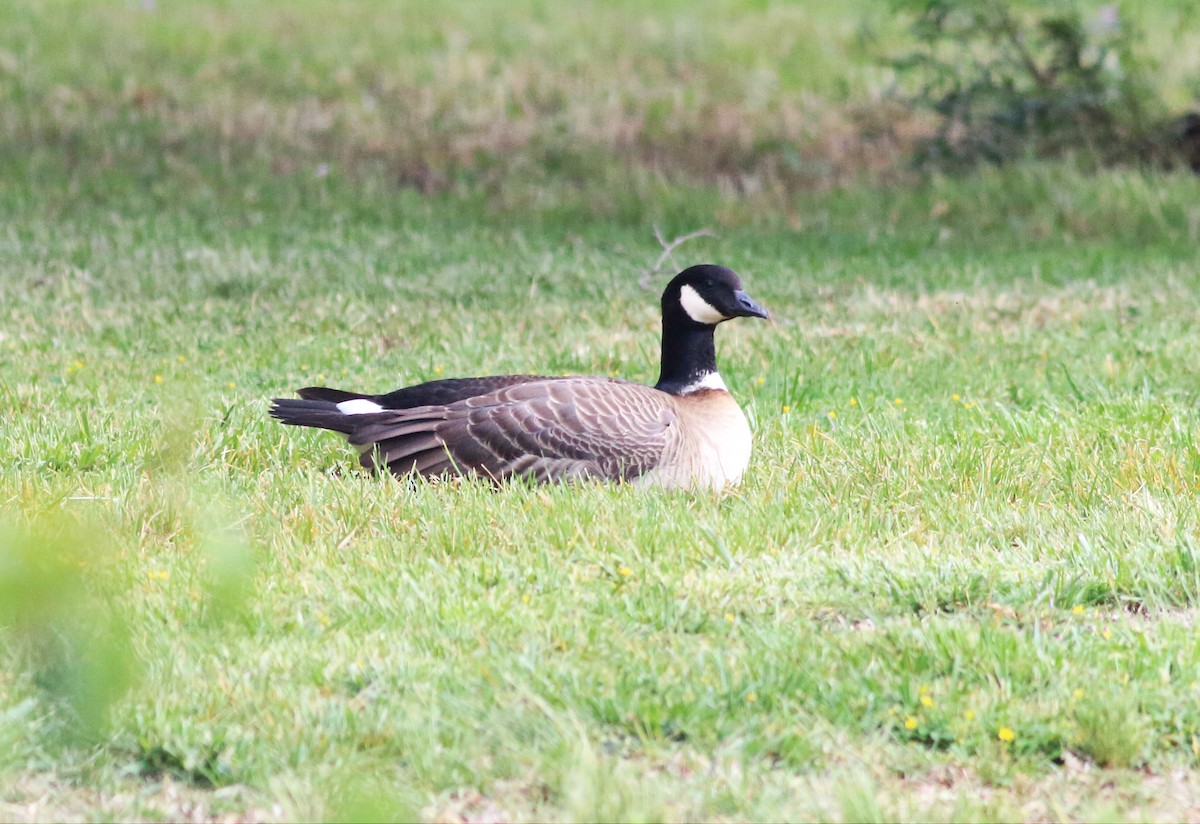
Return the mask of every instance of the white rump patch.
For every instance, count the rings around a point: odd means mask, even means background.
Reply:
[[[704,390],[713,390],[728,391],[726,385],[718,372],[713,371],[703,375],[682,389],[679,394],[684,395],[694,392]]]
[[[716,324],[729,318],[710,305],[691,285],[683,285],[680,291],[680,302],[684,310],[694,321],[704,324]]]
[[[340,413],[348,415],[367,414],[384,411],[385,408],[374,402],[364,398],[357,398],[338,403],[336,406]]]

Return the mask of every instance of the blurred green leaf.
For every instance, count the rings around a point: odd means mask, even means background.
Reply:
[[[44,516],[28,527],[0,526],[0,625],[8,626],[23,645],[27,664],[33,671],[34,680],[52,699],[70,709],[74,723],[67,728],[70,732],[88,739],[100,734],[106,722],[108,710],[135,682],[139,670],[128,629],[103,599],[88,588],[88,582],[107,561],[108,549],[101,532],[60,515]]]
[[[256,561],[251,549],[241,534],[231,528],[209,533],[203,540],[202,545],[206,560],[203,580],[211,617],[218,620],[226,620],[241,615],[253,590]]]

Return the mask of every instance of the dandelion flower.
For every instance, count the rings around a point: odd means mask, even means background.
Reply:
[[[906,730],[914,730],[918,725],[917,719],[911,716],[907,716],[905,720],[904,725]]]
[[[971,709],[967,708],[964,712],[964,717],[967,721],[971,721],[975,719],[975,712]]]
[[[724,614],[724,618],[727,622],[732,623],[736,620],[733,614],[728,612]]]
[[[998,739],[1006,743],[1010,743],[1015,740],[1015,732],[1011,727],[1005,726],[1001,726],[998,731],[997,734]]]
[[[831,410],[827,413],[829,419],[836,419],[837,415],[836,411],[832,410]]]
[[[1076,701],[1082,699],[1084,695],[1084,691],[1080,688],[1076,688],[1072,694],[1072,699]]]
[[[745,700],[749,703],[754,703],[757,701],[757,697],[756,693],[752,691],[752,692],[748,693]]]
[[[934,702],[930,695],[925,694],[920,697],[920,702],[924,707],[931,708],[934,706]]]
[[[163,378],[161,374],[156,374],[154,377],[154,381],[157,385],[158,384],[163,382]]]
[[[617,570],[619,575],[625,577],[629,577],[633,575],[633,571],[630,567],[622,566]]]
[[[786,414],[790,412],[790,406],[788,405],[783,405],[782,410],[783,413]]]
[[[1072,614],[1077,615],[1081,615],[1085,612],[1085,608],[1082,605],[1078,604],[1072,608]]]
[[[899,406],[903,405],[903,399],[898,397],[897,396],[894,400],[894,405]]]
[[[952,394],[951,398],[953,402],[958,402],[961,400],[961,396],[959,394],[955,393],[953,394]]]
[[[858,401],[856,397],[850,397],[848,405],[852,407],[853,407],[858,405]]]

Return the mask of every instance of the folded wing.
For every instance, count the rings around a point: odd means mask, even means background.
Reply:
[[[477,473],[497,480],[519,475],[544,482],[572,478],[634,479],[658,465],[668,447],[677,412],[667,394],[640,384],[594,378],[559,379],[519,383],[443,406],[430,405],[358,416],[348,440],[363,450],[361,461],[366,466],[386,466],[398,476],[414,472],[429,475]]]

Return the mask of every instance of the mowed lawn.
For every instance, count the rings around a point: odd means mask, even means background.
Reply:
[[[519,199],[465,185],[424,193],[414,182],[235,158],[201,167],[202,141],[148,170],[132,147],[161,145],[143,123],[101,121],[0,162],[9,185],[0,195],[0,679],[0,819],[770,820],[1195,818],[1200,802],[1200,521],[1200,276],[1200,185],[1194,177],[1126,171],[1082,175],[1070,162],[767,196],[602,167],[635,187],[604,194],[603,183],[522,178]],[[674,270],[647,275],[661,251],[652,226],[669,238],[706,227],[716,234],[678,247],[675,263],[718,262],[738,270],[775,323],[732,322],[718,332],[718,363],[754,428],[755,453],[743,486],[716,496],[617,487],[408,483],[364,473],[336,435],[284,428],[266,417],[267,400],[313,383],[376,391],[438,377],[525,371],[657,377],[658,291]]]

